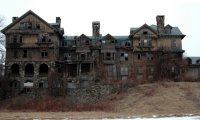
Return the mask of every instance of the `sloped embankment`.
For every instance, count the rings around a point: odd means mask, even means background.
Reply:
[[[148,115],[157,114],[155,115],[168,114],[199,114],[200,112],[200,83],[196,82],[157,82],[159,83],[147,84],[139,85],[135,87],[128,89],[128,91],[124,93],[116,94],[114,94],[106,98],[106,100],[112,107],[113,105],[113,110],[116,112],[120,112],[129,114],[138,115]]]

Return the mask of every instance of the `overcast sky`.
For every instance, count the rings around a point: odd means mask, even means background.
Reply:
[[[65,29],[65,35],[79,35],[83,33],[87,35],[92,35],[92,21],[100,21],[101,26],[100,31],[102,35],[109,33],[112,35],[129,35],[130,31],[130,27],[139,27],[146,23],[149,25],[156,24],[156,15],[165,15],[165,25],[169,24],[172,26],[178,26],[182,33],[186,35],[182,42],[184,51],[186,49],[185,56],[200,56],[200,36],[199,32],[200,24],[200,0],[136,0],[55,0],[0,0],[1,7],[0,8],[0,15],[4,16],[5,20],[5,26],[10,24],[13,16],[17,16],[19,17],[29,10],[31,10],[48,22],[51,23],[55,22],[55,17],[59,16],[62,20],[61,26]]]

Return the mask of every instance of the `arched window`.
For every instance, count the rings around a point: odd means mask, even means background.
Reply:
[[[27,64],[25,67],[25,76],[33,76],[34,74],[34,68],[33,64]]]
[[[11,66],[11,70],[12,74],[14,74],[18,75],[19,73],[19,65],[18,64],[14,64]]]
[[[44,76],[48,75],[48,68],[49,70],[48,65],[44,64],[41,64],[39,68],[39,73],[40,75],[44,75]]]

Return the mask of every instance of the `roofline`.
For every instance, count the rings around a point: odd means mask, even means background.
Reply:
[[[30,10],[24,14],[20,17],[18,18],[13,22],[3,29],[0,31],[5,34],[6,30],[7,30],[12,27],[12,26],[16,24],[25,17],[30,14],[32,14],[42,21],[43,22],[52,29],[55,30],[53,27],[51,27],[49,23],[48,23],[43,19],[35,13],[32,11]]]

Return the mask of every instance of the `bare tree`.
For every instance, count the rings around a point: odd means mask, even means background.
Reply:
[[[0,63],[4,63],[5,61],[5,36],[0,32]],[[3,28],[4,24],[3,21],[4,23],[4,19],[1,15],[0,17],[0,30]]]

